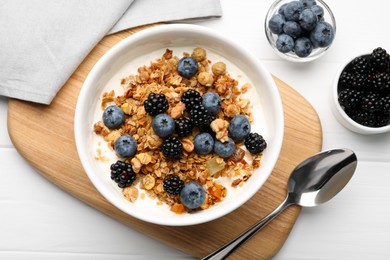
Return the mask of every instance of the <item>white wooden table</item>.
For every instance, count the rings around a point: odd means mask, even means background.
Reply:
[[[269,71],[290,85],[303,95],[312,104],[319,114],[323,128],[323,149],[336,148],[349,148],[355,151],[359,160],[357,171],[349,184],[334,200],[318,208],[303,209],[286,243],[274,259],[390,259],[390,134],[371,136],[358,135],[343,128],[335,119],[330,110],[329,93],[335,73],[342,63],[359,54],[370,51],[380,46],[390,51],[389,3],[383,0],[359,1],[346,0],[342,1],[327,0],[337,19],[337,37],[326,55],[314,62],[307,64],[295,64],[282,60],[272,51],[265,37],[263,23],[268,7],[272,4],[272,0],[257,1],[253,0],[221,0],[224,14],[220,19],[193,22],[201,25],[215,29],[229,36],[248,49],[265,64]],[[192,258],[141,234],[104,215],[67,194],[39,175],[16,151],[7,132],[7,98],[0,97],[0,259],[190,259]]]

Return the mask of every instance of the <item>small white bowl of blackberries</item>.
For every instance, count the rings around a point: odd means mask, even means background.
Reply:
[[[267,13],[265,21],[265,31],[267,39],[274,51],[281,57],[287,60],[295,62],[305,62],[312,61],[323,55],[333,42],[336,34],[336,22],[333,13],[327,4],[322,0],[276,0]]]
[[[390,56],[384,48],[378,47],[369,53],[355,57],[340,68],[335,79],[334,86],[332,90],[333,112],[340,123],[347,128],[355,132],[362,134],[376,134],[390,132]]]

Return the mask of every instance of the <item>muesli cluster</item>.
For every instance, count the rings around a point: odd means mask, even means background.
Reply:
[[[167,204],[173,212],[179,214],[196,210],[204,210],[222,201],[227,195],[227,188],[217,181],[222,177],[227,177],[232,187],[242,186],[251,176],[254,169],[260,167],[261,155],[267,144],[260,134],[251,132],[251,124],[253,120],[250,101],[242,95],[251,87],[249,82],[239,87],[238,81],[232,78],[226,70],[226,64],[222,62],[213,62],[207,59],[206,49],[196,48],[190,53],[184,53],[181,58],[174,55],[172,50],[167,49],[161,58],[151,62],[149,66],[138,67],[138,74],[129,76],[120,80],[124,90],[123,94],[118,96],[112,91],[103,94],[102,99],[103,119],[94,124],[94,132],[102,136],[109,146],[118,156],[118,161],[111,165],[111,177],[123,191],[124,196],[131,202],[148,197],[156,199],[158,205]],[[100,154],[98,159],[103,160]]]

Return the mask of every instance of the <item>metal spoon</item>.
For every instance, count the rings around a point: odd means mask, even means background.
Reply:
[[[289,206],[293,204],[297,204],[304,207],[311,207],[319,205],[326,202],[334,197],[338,192],[342,190],[354,174],[357,164],[357,157],[353,151],[346,149],[335,149],[319,153],[305,160],[296,167],[291,174],[288,181],[288,194],[286,198],[275,210],[231,241],[202,259],[204,260],[209,259],[217,260],[224,259],[252,236]]]

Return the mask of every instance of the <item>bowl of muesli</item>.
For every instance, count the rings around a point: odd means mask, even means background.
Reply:
[[[280,95],[271,75],[257,58],[229,38],[215,31],[201,26],[183,24],[160,25],[141,31],[123,40],[108,51],[96,64],[88,75],[80,92],[75,113],[75,137],[78,154],[86,174],[97,189],[110,203],[131,216],[150,223],[173,226],[183,226],[204,223],[226,215],[248,201],[262,186],[272,172],[281,150],[284,130],[284,118]]]

